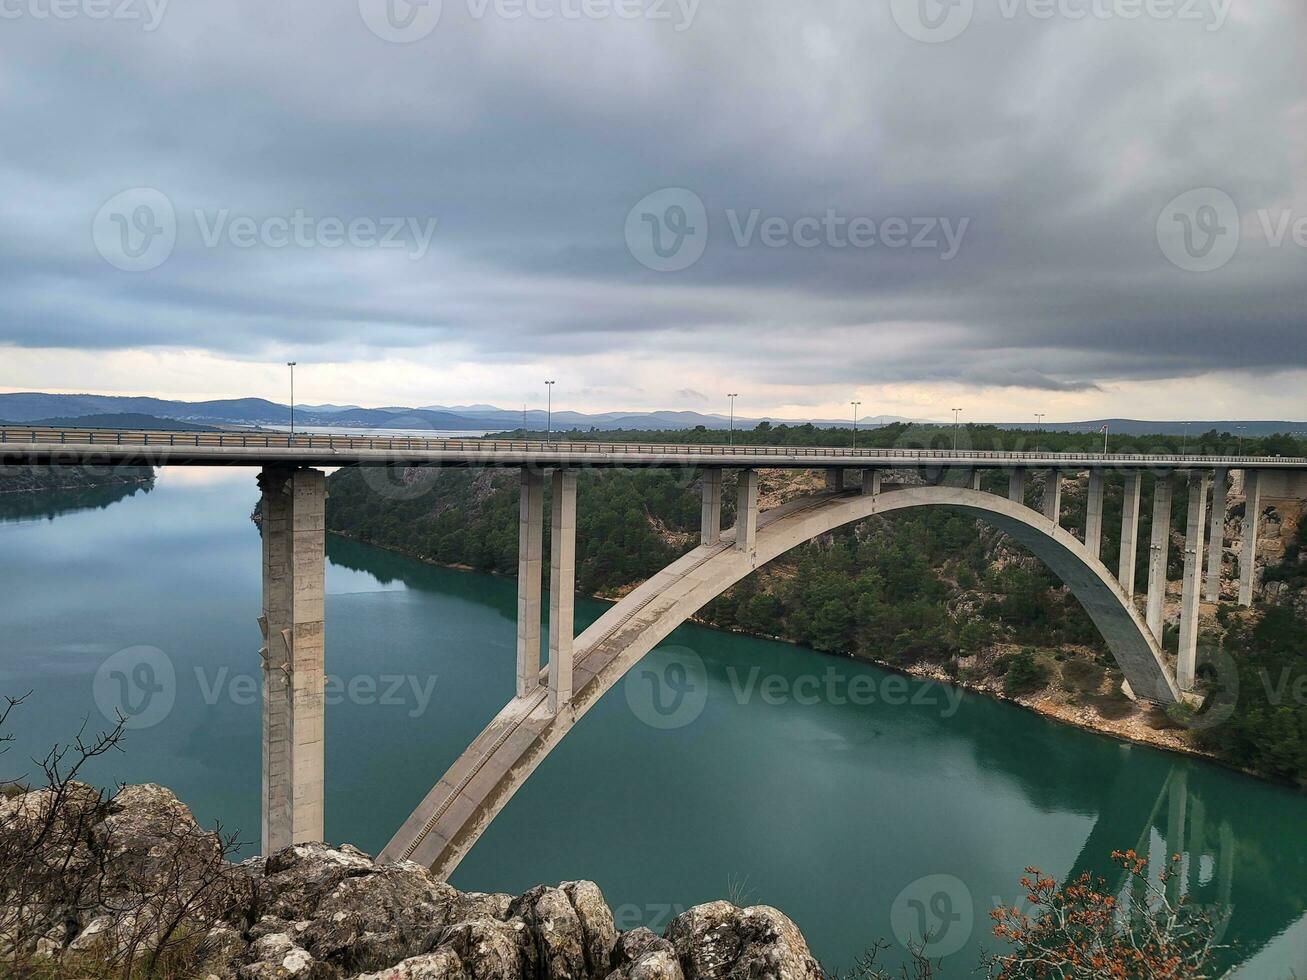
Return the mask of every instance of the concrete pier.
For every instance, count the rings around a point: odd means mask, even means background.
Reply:
[[[1060,470],[1053,469],[1047,472],[1045,486],[1042,501],[1042,511],[1045,517],[1055,524],[1060,522],[1062,479]]]
[[[1123,496],[1121,533],[1119,555],[1118,579],[1123,590],[1127,596],[1133,596],[1135,591],[1136,565],[1139,526],[1138,522],[1141,496],[1141,476],[1136,472],[1128,472],[1125,477]]]
[[[1146,621],[1149,629],[1160,643],[1162,637],[1164,605],[1167,581],[1167,567],[1169,556],[1173,486],[1170,478],[1158,476],[1154,486],[1153,513],[1150,547]]]
[[[735,550],[752,554],[756,548],[758,509],[758,475],[756,470],[747,469],[739,471],[737,506]]]
[[[826,490],[840,492],[845,489],[845,472],[843,468],[829,468],[825,470]]]
[[[261,627],[265,643],[260,652],[263,670],[262,733],[262,848],[265,855],[292,844],[323,839],[324,743],[324,640],[325,476],[320,470],[268,467],[260,472],[263,585]]]
[[[722,471],[719,467],[702,470],[701,545],[716,545],[720,539],[722,503]]]
[[[1104,472],[1100,469],[1090,470],[1086,506],[1085,544],[1090,554],[1097,558],[1101,556],[1101,546],[1103,515],[1104,487]]]
[[[970,489],[978,491],[982,490],[981,485],[982,471],[978,470],[974,470],[971,475],[970,482]]]
[[[882,475],[880,469],[868,469],[863,471],[862,476],[862,493],[865,495],[873,495],[881,493]]]
[[[1261,513],[1261,480],[1259,471],[1250,469],[1244,472],[1245,510],[1240,568],[1239,604],[1246,607],[1252,605],[1254,589],[1257,546]]]
[[[1177,667],[1177,684],[1182,691],[1191,691],[1194,685],[1197,652],[1198,624],[1202,583],[1204,546],[1204,534],[1206,526],[1206,500],[1211,477],[1206,473],[1190,473],[1188,480],[1188,497],[1183,582]]]
[[[543,552],[543,519],[544,477],[538,470],[523,467],[521,474],[519,529],[516,691],[518,697],[525,697],[539,688],[541,616],[541,587]]]
[[[1229,482],[1227,469],[1216,469],[1213,476],[1211,494],[1211,514],[1207,545],[1208,549],[1205,596],[1209,602],[1219,602],[1221,589],[1221,576],[1224,552],[1224,539],[1226,504]]]
[[[1024,503],[1026,480],[1026,470],[1018,468],[1011,471],[1009,475],[1009,485],[1008,498],[1018,503]]]
[[[552,475],[550,607],[549,623],[548,704],[551,713],[556,714],[571,702],[573,691],[573,668],[577,470],[555,470]]]

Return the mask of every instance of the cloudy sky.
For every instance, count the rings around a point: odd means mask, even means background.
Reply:
[[[555,404],[582,410],[665,408],[724,411],[730,390],[743,414],[842,416],[857,397],[863,412],[987,420],[1118,416],[1307,419],[1307,6],[1296,0],[382,0],[0,0],[0,389],[285,398],[285,360],[296,360],[300,401],[369,404],[541,403],[544,378],[557,379]]]

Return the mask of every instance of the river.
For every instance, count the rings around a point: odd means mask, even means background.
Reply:
[[[1168,850],[1184,855],[1176,887],[1192,901],[1231,907],[1223,937],[1244,978],[1307,975],[1307,797],[1196,761],[1058,725],[1009,705],[789,645],[685,625],[597,705],[534,774],[460,866],[451,881],[463,889],[510,891],[581,877],[598,881],[624,929],[644,922],[659,930],[681,908],[719,898],[778,906],[797,922],[825,967],[845,970],[870,943],[932,928],[947,977],[968,975],[989,938],[988,908],[1019,901],[1022,868],[1033,864],[1060,878],[1079,867],[1105,868],[1111,849],[1147,848],[1156,867]],[[260,540],[249,516],[258,498],[252,471],[164,469],[153,489],[49,499],[0,516],[0,694],[33,693],[10,720],[16,742],[0,760],[4,776],[20,776],[51,743],[108,723],[103,710],[148,663],[152,701],[139,712],[122,752],[96,761],[95,780],[166,783],[208,824],[219,821],[257,849],[260,785],[258,632]],[[512,693],[516,586],[511,580],[432,567],[354,542],[328,540],[326,836],[376,852],[429,787]],[[578,631],[606,608],[599,602],[577,601]]]

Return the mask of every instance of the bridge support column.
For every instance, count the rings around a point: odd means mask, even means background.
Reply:
[[[740,470],[738,488],[735,549],[748,553],[754,553],[756,546],[758,507],[758,474],[754,469]]]
[[[842,492],[845,488],[845,471],[841,468],[828,468],[825,472],[825,484],[828,491]]]
[[[1135,470],[1126,474],[1124,484],[1118,578],[1122,589],[1128,597],[1133,597],[1135,589],[1136,565],[1138,538],[1138,523],[1141,495],[1141,474]]]
[[[1104,472],[1100,469],[1090,470],[1086,507],[1085,545],[1093,557],[1099,558],[1101,554],[1101,546],[1104,492]]]
[[[518,698],[527,696],[539,689],[541,614],[541,586],[543,551],[543,510],[544,484],[543,473],[524,467],[521,472],[519,535],[516,690]]]
[[[1177,684],[1182,691],[1191,691],[1194,685],[1196,666],[1198,628],[1206,517],[1206,499],[1211,477],[1206,473],[1190,473],[1188,480],[1188,498],[1183,582],[1177,669]]]
[[[1025,489],[1027,472],[1023,469],[1015,469],[1010,472],[1009,481],[1009,489],[1008,496],[1010,500],[1024,504]]]
[[[555,714],[572,700],[575,578],[575,548],[577,472],[573,470],[554,470],[552,477],[550,609],[549,623],[548,700],[550,711]]]
[[[260,624],[265,643],[260,652],[263,670],[262,715],[262,848],[265,855],[292,844],[323,839],[324,753],[324,664],[325,475],[320,470],[267,467],[260,472],[263,588]]]
[[[1239,604],[1246,607],[1252,605],[1254,589],[1257,546],[1261,512],[1261,484],[1259,471],[1250,469],[1244,472],[1245,510],[1240,568]]]
[[[720,541],[722,501],[722,471],[719,467],[702,470],[701,545],[715,545]]]
[[[862,493],[865,495],[875,495],[881,493],[882,475],[880,469],[867,469],[862,472]]]
[[[981,491],[981,484],[982,472],[979,470],[973,470],[971,474],[970,485],[971,490]]]
[[[1215,471],[1211,493],[1211,516],[1207,547],[1208,551],[1206,579],[1206,599],[1211,602],[1219,602],[1221,593],[1221,576],[1224,552],[1224,537],[1226,506],[1226,501],[1228,490],[1228,469],[1219,469]]]
[[[1059,470],[1053,469],[1048,471],[1043,495],[1042,508],[1044,516],[1056,525],[1060,522],[1062,478]]]
[[[1163,632],[1164,603],[1167,581],[1173,488],[1170,476],[1160,476],[1155,480],[1151,535],[1146,620],[1149,629],[1160,643]]]

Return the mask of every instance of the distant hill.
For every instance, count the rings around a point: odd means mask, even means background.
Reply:
[[[214,427],[136,413],[107,413],[86,416],[70,417],[54,417],[24,421],[17,424],[55,428],[76,429],[102,428],[107,429],[145,429],[157,431],[214,431]]]
[[[287,426],[291,419],[289,406],[262,399],[252,398],[190,402],[141,397],[80,394],[0,393],[0,417],[21,424],[39,423],[132,428],[163,428],[163,420],[200,426]],[[442,430],[460,432],[528,430],[543,431],[549,423],[545,410],[515,410],[486,405],[365,408],[351,405],[296,405],[295,418],[298,425],[369,430]],[[553,430],[680,430],[701,427],[724,432],[730,425],[729,416],[677,410],[589,413],[560,410],[551,413]],[[1043,424],[1048,431],[1097,432],[1106,421],[1112,434],[1199,434],[1212,429],[1251,437],[1307,431],[1307,421],[1155,421],[1124,419],[1095,420]],[[885,415],[860,417],[858,425],[864,429],[894,424],[946,425],[950,423]],[[773,416],[766,419],[774,424],[802,425],[809,422],[820,427],[849,427],[849,419],[786,419]],[[752,429],[763,419],[740,416],[735,419],[736,429]],[[1034,430],[1042,427],[1031,422],[998,423],[999,428]]]

